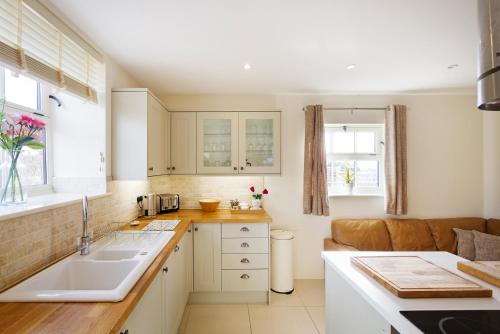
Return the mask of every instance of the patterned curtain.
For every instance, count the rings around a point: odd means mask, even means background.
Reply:
[[[329,216],[329,205],[327,187],[327,172],[325,146],[323,114],[323,105],[310,105],[305,108],[305,141],[304,164],[304,182],[303,205],[303,213],[321,216]]]

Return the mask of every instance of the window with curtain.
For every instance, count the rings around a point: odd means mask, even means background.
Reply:
[[[345,180],[348,170],[353,179],[353,190],[352,195],[383,195],[384,191],[384,170],[383,166],[384,160],[383,138],[384,124],[359,125],[347,124],[327,124],[325,127],[325,140],[327,164],[327,176],[328,192],[329,196],[342,195],[351,195]]]
[[[78,43],[68,35],[77,36],[73,32],[37,1],[19,0],[1,0],[0,5],[0,61],[13,69],[28,73],[46,82],[93,102],[97,102],[97,93],[103,90],[104,84],[104,66],[97,52],[92,52],[92,48],[84,43]],[[31,7],[36,7],[37,12]]]

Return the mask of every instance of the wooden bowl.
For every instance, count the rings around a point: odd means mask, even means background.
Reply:
[[[203,200],[199,200],[199,205],[200,203],[201,209],[205,212],[211,212],[216,211],[219,205],[220,201],[221,200],[213,199],[201,199]]]

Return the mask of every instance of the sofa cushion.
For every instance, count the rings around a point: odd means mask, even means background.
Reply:
[[[385,221],[390,236],[392,247],[394,251],[436,251],[436,246],[428,226],[424,220],[414,219],[388,219]]]
[[[358,251],[357,249],[350,246],[345,245],[337,243],[333,240],[329,238],[328,239],[324,239],[324,250],[327,251]]]
[[[472,231],[474,236],[475,254],[476,254],[475,259],[477,261],[500,261],[500,236],[477,232],[478,231]]]
[[[333,240],[338,243],[350,246],[363,251],[388,251],[392,250],[389,234],[383,220],[373,219],[340,219],[332,221],[332,232]]]
[[[457,252],[457,240],[456,235],[452,228],[458,228],[464,230],[475,230],[481,232],[486,232],[486,221],[482,218],[450,218],[446,219],[425,219],[430,229],[438,250],[441,251],[447,251],[456,254]]]
[[[464,230],[456,228],[453,228],[453,230],[456,234],[457,238],[457,255],[466,259],[473,261],[475,258],[475,254],[474,235],[471,230]]]
[[[487,222],[487,233],[495,235],[500,236],[500,219],[489,219]]]

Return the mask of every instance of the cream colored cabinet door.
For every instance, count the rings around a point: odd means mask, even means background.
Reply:
[[[238,174],[238,112],[197,112],[197,174]]]
[[[170,142],[171,174],[196,174],[196,112],[170,112],[170,121],[171,135]]]
[[[156,99],[148,95],[147,102],[147,146],[148,176],[152,176],[163,175],[167,173],[167,167],[165,163],[166,137],[165,129],[167,112]]]
[[[183,238],[184,248],[185,273],[184,282],[184,303],[187,304],[189,298],[189,294],[193,291],[193,226],[190,226],[187,231]]]
[[[180,303],[178,293],[180,281],[178,276],[180,271],[180,258],[176,252],[172,252],[163,266],[162,271],[163,278],[162,282],[163,288],[163,312],[164,334],[174,334],[177,330],[177,314]]]
[[[193,241],[194,245],[194,267],[193,271],[194,283],[194,292],[207,291],[221,291],[221,224],[195,224]]]
[[[163,327],[163,323],[162,305],[163,301],[162,290],[162,286],[163,276],[161,271],[154,279],[126,321],[120,332],[125,333],[128,329],[128,334],[140,334],[145,333],[156,334],[160,334],[164,333]]]
[[[166,171],[166,175],[171,173],[171,146],[170,125],[170,118],[171,118],[170,114],[167,110],[165,116],[165,118],[164,127],[165,125],[165,145],[164,152],[165,156],[164,157],[164,162]]]
[[[280,167],[281,137],[280,130],[281,112],[239,112],[239,174],[279,174],[281,171]]]

